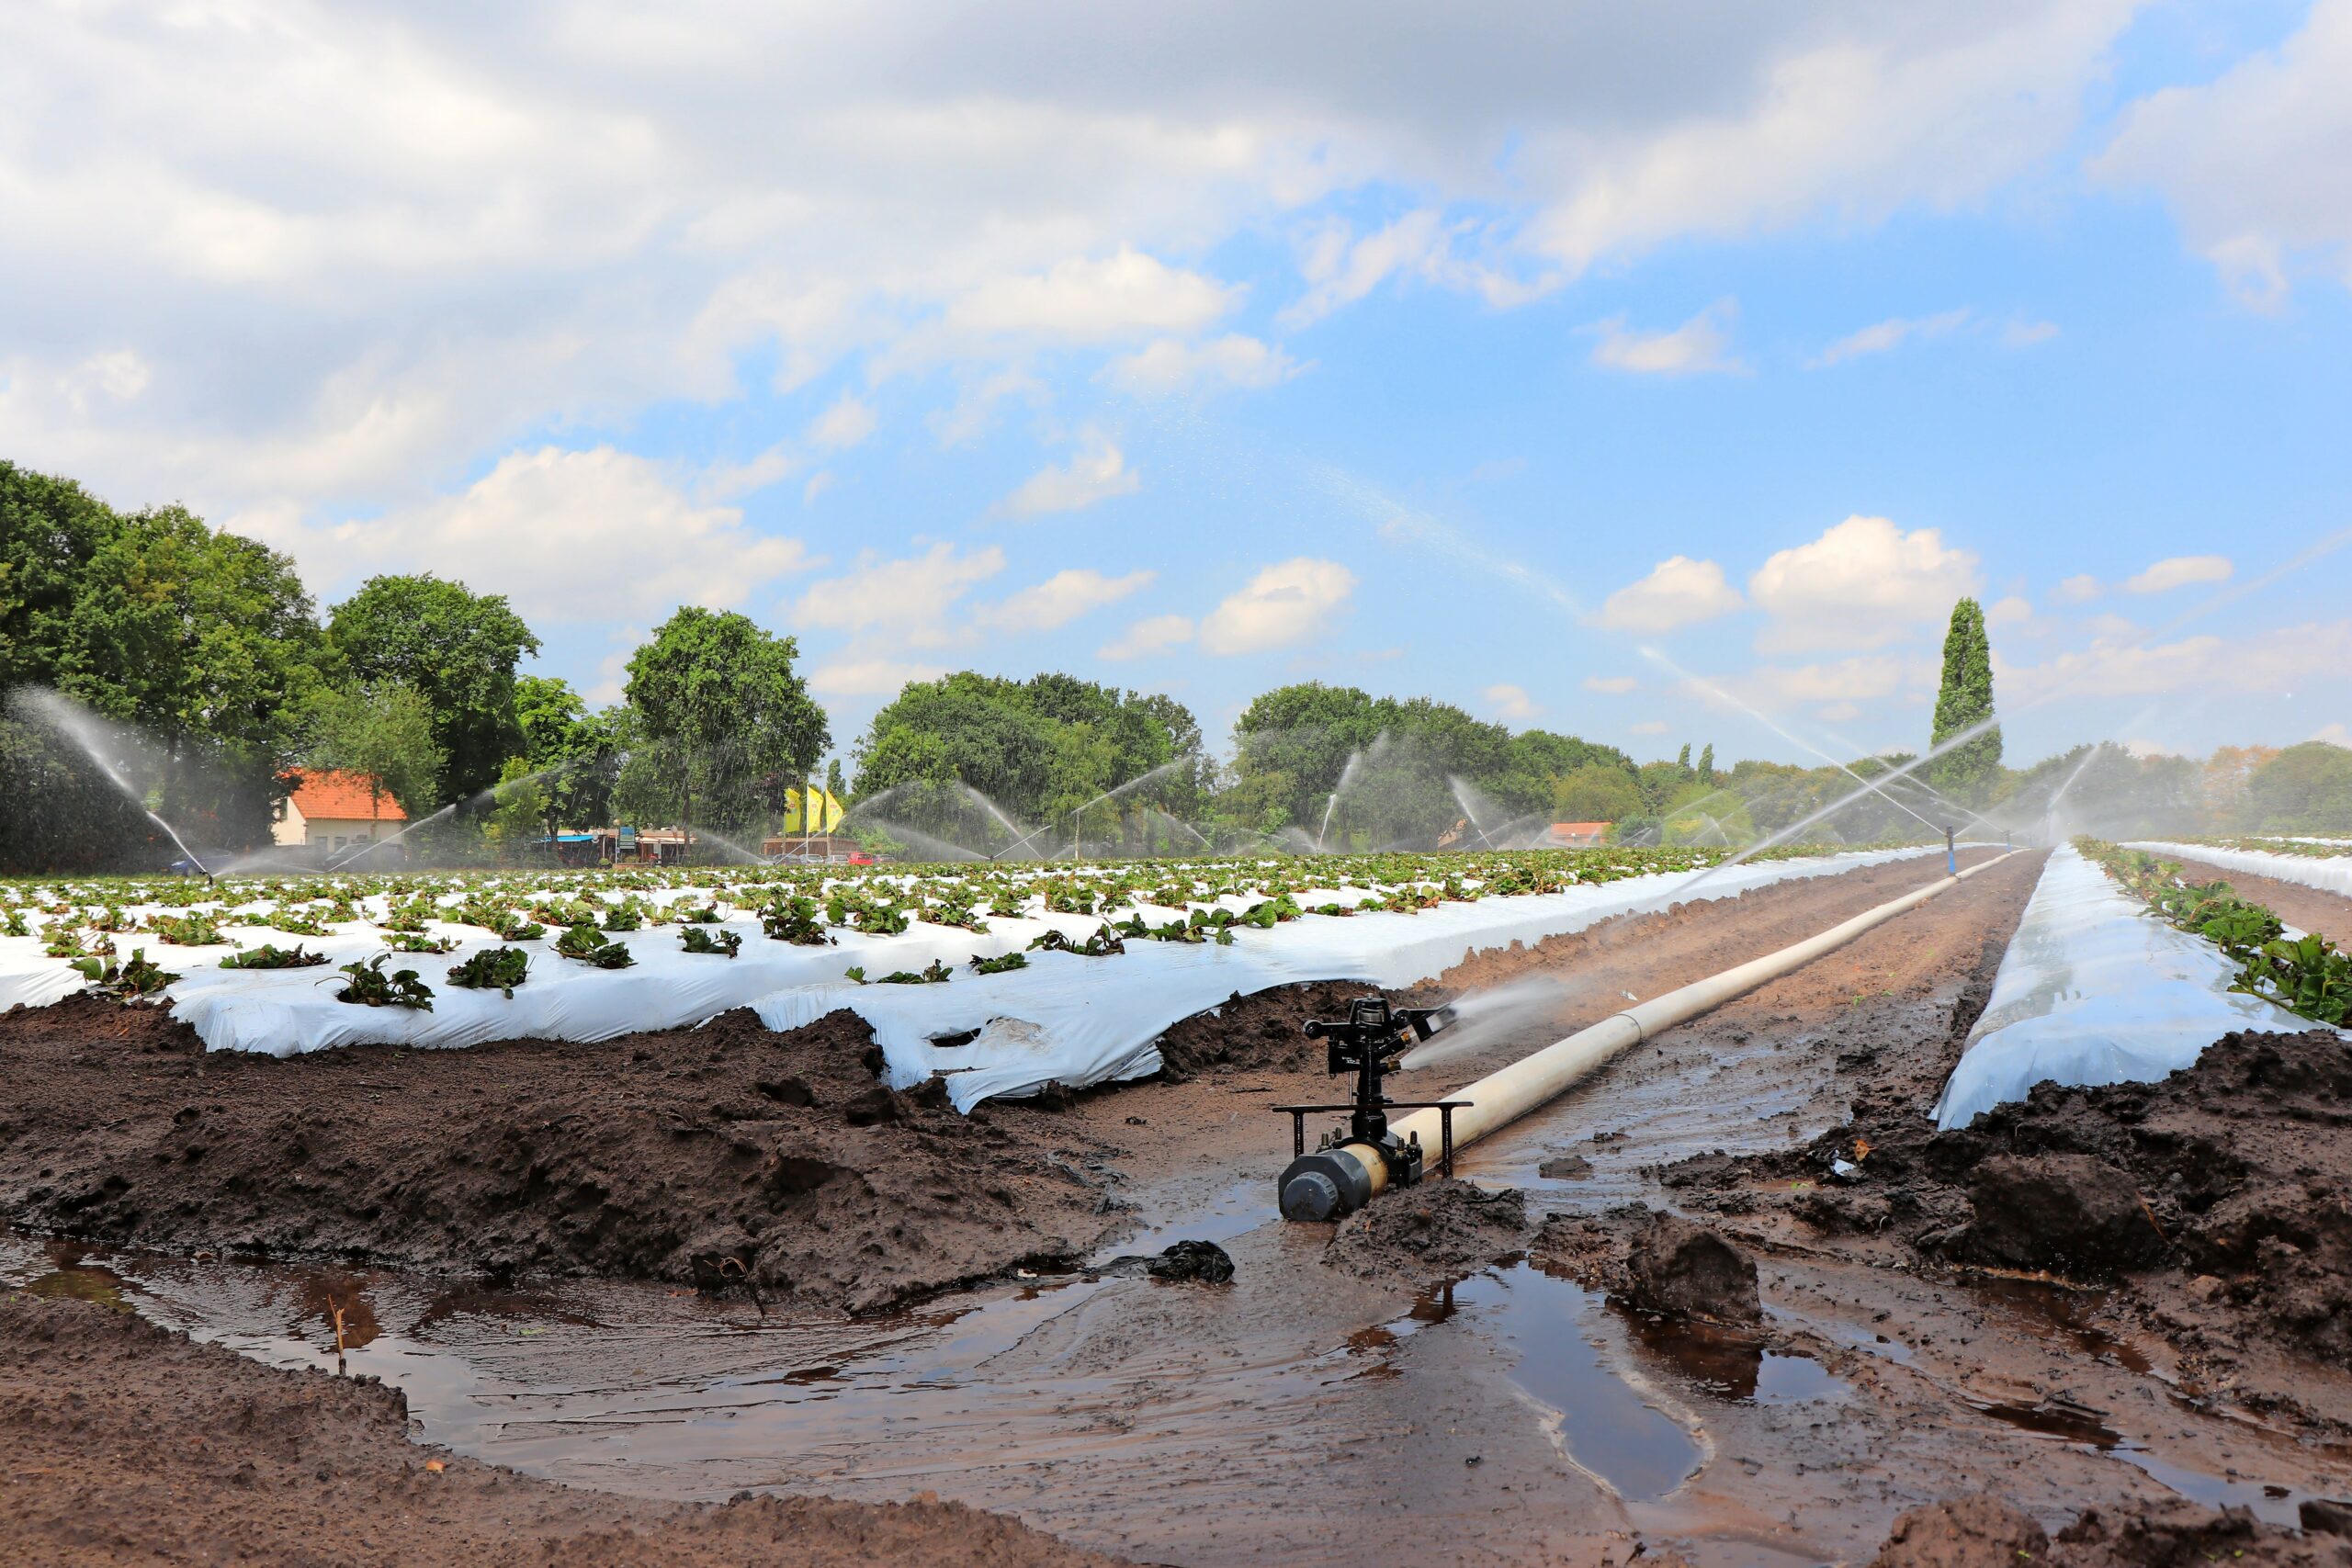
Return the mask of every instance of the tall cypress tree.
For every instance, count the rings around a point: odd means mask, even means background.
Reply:
[[[1995,707],[1990,649],[1982,608],[1974,598],[1962,598],[1954,606],[1944,645],[1941,683],[1935,709],[1931,742],[1937,745],[1994,716]],[[1983,801],[1999,774],[2003,747],[2000,728],[1995,724],[1929,762],[1928,770],[1934,786],[1962,800]]]

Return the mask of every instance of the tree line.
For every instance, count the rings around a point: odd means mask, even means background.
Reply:
[[[683,606],[631,658],[621,702],[599,709],[562,680],[521,670],[541,643],[506,600],[431,574],[379,575],[322,612],[285,556],[172,506],[119,513],[71,482],[0,461],[0,796],[10,803],[0,870],[102,870],[157,865],[175,853],[144,812],[157,810],[197,845],[235,851],[265,846],[289,768],[343,768],[379,781],[435,858],[515,858],[555,829],[630,820],[752,841],[783,825],[792,794],[814,779],[854,804],[850,829],[909,852],[1085,850],[1133,853],[1276,847],[1342,850],[1526,840],[1552,821],[1610,823],[1621,840],[1738,842],[1786,829],[1911,760],[1899,755],[1811,768],[1749,759],[1720,766],[1712,743],[1649,762],[1576,736],[1486,722],[1450,704],[1306,681],[1259,695],[1216,748],[1181,701],[1049,672],[1021,681],[967,671],[908,684],[837,757],[828,716],[807,691],[795,642],[735,614]],[[2279,751],[2228,748],[2205,762],[2082,747],[2020,771],[2004,767],[1981,609],[1962,600],[1953,614],[1931,741],[1955,740],[1916,776],[1847,805],[1817,830],[1849,841],[1908,836],[1987,810],[2015,823],[2056,808],[2108,835],[2282,829],[2352,831],[2352,751],[2317,742]],[[59,693],[96,719],[69,738],[27,693]]]

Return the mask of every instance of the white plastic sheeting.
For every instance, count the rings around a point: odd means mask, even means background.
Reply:
[[[187,947],[122,937],[181,976],[164,997],[209,1047],[287,1055],[359,1043],[454,1048],[520,1037],[593,1043],[633,1032],[693,1025],[736,1007],[754,1006],[772,1029],[792,1028],[846,1007],[874,1026],[894,1085],[910,1086],[940,1072],[960,1109],[989,1098],[1148,1075],[1160,1066],[1154,1042],[1170,1025],[1238,994],[1304,980],[1342,979],[1397,987],[1436,976],[1474,952],[1574,932],[1614,915],[1670,904],[1703,875],[1691,898],[1726,898],[1754,887],[1943,852],[1939,846],[1747,863],[1721,872],[1657,873],[1544,894],[1446,903],[1414,915],[1304,916],[1267,931],[1237,927],[1232,946],[1132,940],[1124,954],[1100,959],[1041,951],[1021,970],[978,976],[965,961],[1021,950],[1049,928],[1082,939],[1103,923],[1102,917],[1056,914],[989,919],[986,934],[922,922],[891,938],[839,931],[837,945],[805,947],[769,941],[749,916],[705,929],[735,931],[745,939],[739,958],[684,953],[674,925],[616,934],[639,962],[614,972],[556,956],[551,940],[530,943],[531,976],[511,997],[447,985],[447,971],[474,952],[498,944],[472,927],[432,920],[430,931],[461,942],[450,955],[391,953],[385,969],[414,968],[435,993],[432,1011],[342,1004],[335,964],[384,952],[381,935],[352,921],[323,939],[273,931],[261,905],[225,918],[244,945],[300,943],[329,955],[328,965],[300,969],[221,970],[217,962],[235,946]],[[0,938],[0,1005],[52,1003],[85,982],[33,938]],[[921,971],[936,960],[956,971],[947,984],[858,986],[842,976],[854,964],[872,977],[898,970]],[[1301,906],[1361,902],[1366,889],[1299,893]],[[708,896],[684,888],[647,897],[652,903]],[[1159,925],[1185,912],[1145,907],[1146,922]],[[1231,896],[1216,902],[1238,910],[1255,899]],[[934,1042],[978,1031],[961,1046]]]
[[[1986,1008],[1932,1112],[1939,1128],[1955,1128],[1998,1104],[2022,1099],[2044,1079],[2073,1087],[2160,1079],[2194,1063],[2211,1043],[2233,1031],[2300,1031],[2320,1027],[2256,997],[2227,989],[2235,969],[2214,944],[2157,919],[2071,847],[2052,851],[1996,975]]]
[[[2235,871],[2312,887],[2352,898],[2352,854],[2338,856],[2312,856],[2243,850],[2167,841],[2135,841],[2128,847],[2172,858],[2191,859],[2229,871]],[[2300,840],[2324,843],[2331,840]]]
[[[1156,1042],[1169,1026],[1231,998],[1283,984],[1331,978],[1398,987],[1437,976],[1472,953],[1575,932],[1612,916],[1671,902],[1700,873],[1655,874],[1550,894],[1446,904],[1413,916],[1383,911],[1341,919],[1308,916],[1267,931],[1238,930],[1233,946],[1131,941],[1125,954],[1100,960],[1053,953],[1033,954],[1024,969],[930,986],[824,985],[779,991],[755,1003],[763,1022],[777,1031],[804,1025],[839,1008],[853,1010],[873,1028],[893,1085],[906,1088],[938,1074],[959,1110],[990,1098],[1026,1096],[1057,1080],[1069,1088],[1146,1076],[1161,1066]],[[1791,878],[1828,874],[1942,851],[1941,847],[1746,864],[1710,876],[1693,897],[1714,899]],[[964,1044],[937,1043],[969,1033]]]

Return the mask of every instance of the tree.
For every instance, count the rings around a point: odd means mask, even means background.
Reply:
[[[160,810],[184,830],[214,844],[251,844],[266,840],[274,779],[300,747],[302,717],[321,684],[324,651],[311,601],[289,558],[242,536],[214,532],[187,510],[172,505],[123,517],[90,557],[86,580],[96,590],[79,594],[67,622],[59,671],[59,687],[104,716],[137,725],[161,749]]]
[[[1714,755],[1713,745],[1709,743],[1703,749],[1696,767],[1696,782],[1712,786],[1715,782]]]
[[[423,694],[395,681],[370,687],[354,686],[327,693],[317,701],[312,740],[306,758],[307,766],[366,775],[370,784],[371,807],[379,814],[387,793],[405,809],[411,820],[421,820],[435,809],[425,806],[445,761],[434,736],[434,712]]]
[[[499,782],[503,763],[524,747],[516,709],[516,665],[525,653],[537,654],[541,643],[502,596],[474,594],[462,584],[426,575],[375,577],[332,612],[328,634],[350,675],[361,682],[400,682],[420,694],[430,706],[435,741],[446,758],[430,793],[433,807],[469,797]]]
[[[1048,671],[1022,682],[966,671],[908,685],[876,715],[854,748],[855,792],[864,818],[924,833],[940,849],[1003,851],[1030,829],[1088,808],[1084,830],[1094,842],[1114,837],[1125,846],[1163,829],[1153,811],[1192,816],[1202,785],[1202,766],[1171,766],[1196,753],[1200,731],[1188,710],[1170,697],[1128,692]],[[1133,784],[1110,801],[1100,799],[1108,791]]]
[[[1954,606],[1944,644],[1941,682],[1934,712],[1931,744],[1938,745],[1992,719],[1995,711],[1993,671],[1983,612],[1975,598],[1962,598]],[[1927,764],[1934,786],[1960,801],[1984,800],[2000,777],[2002,738],[1998,725],[1991,725]]]
[[[2352,833],[2352,750],[2322,741],[2311,741],[2285,748],[2255,773],[2247,785],[2247,811],[2260,831]]]
[[[827,720],[795,668],[796,640],[771,635],[740,614],[688,606],[680,608],[631,659],[626,693],[643,735],[660,749],[662,770],[677,790],[681,823],[691,843],[694,801],[700,793],[715,817],[731,826],[743,824],[762,814],[763,783],[778,775],[796,780],[806,776],[831,740]]]
[[[1614,822],[1641,813],[1643,802],[1634,773],[1626,769],[1593,761],[1574,770],[1556,783],[1553,806],[1560,820],[1585,822]]]
[[[26,683],[59,684],[65,665],[74,604],[101,587],[90,578],[90,563],[99,548],[119,532],[121,523],[112,511],[72,481],[41,475],[0,459],[0,691]]]
[[[610,710],[589,712],[584,700],[561,679],[526,674],[515,678],[515,715],[525,741],[524,767],[518,774],[511,762],[502,773],[501,808],[510,804],[508,783],[526,774],[537,774],[535,792],[541,827],[550,837],[564,826],[587,827],[605,822],[610,816],[613,792],[621,769],[621,749],[616,716]]]

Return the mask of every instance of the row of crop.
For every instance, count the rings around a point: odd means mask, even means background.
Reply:
[[[113,951],[99,936],[150,936],[164,943],[202,946],[232,941],[226,927],[250,925],[299,936],[330,936],[336,925],[360,922],[385,933],[387,945],[406,952],[447,952],[450,939],[430,935],[426,922],[474,926],[506,942],[534,940],[549,928],[590,924],[616,932],[681,920],[717,922],[732,908],[770,925],[784,921],[808,935],[830,927],[885,935],[904,931],[915,920],[985,932],[988,919],[1049,914],[1100,916],[1150,907],[1182,911],[1226,898],[1286,903],[1309,891],[1361,893],[1360,898],[1317,901],[1307,910],[1334,916],[1385,909],[1406,913],[1495,896],[1544,893],[1716,863],[1722,851],[1611,849],[1468,855],[1429,854],[1238,863],[1131,863],[1045,873],[1002,871],[835,877],[812,868],[766,868],[752,874],[686,872],[665,885],[640,872],[585,874],[555,886],[513,878],[379,878],[319,895],[316,882],[230,887],[196,905],[157,901],[150,914],[134,913],[138,886],[104,886],[107,902],[87,902],[88,884],[43,887],[50,898],[0,905],[0,935],[45,935],[51,957],[74,958]]]
[[[2087,838],[2077,838],[2075,847],[2169,923],[2210,940],[2239,968],[2230,988],[2261,998],[2296,1015],[2331,1025],[2342,1025],[2352,1013],[2352,958],[2326,938],[2311,934],[2290,937],[2278,917],[2269,908],[2237,897],[2227,881],[2196,884],[2183,880],[2180,864],[2148,852]]]
[[[1268,897],[1318,889],[1374,891],[1420,886],[1501,894],[1544,892],[1629,875],[1699,869],[1717,864],[1731,852],[1718,848],[1605,849],[1412,852],[1246,861],[1136,861],[1072,866],[792,867],[633,868],[530,873],[403,873],[347,876],[224,878],[213,885],[192,879],[24,879],[0,884],[0,920],[29,909],[141,905],[187,910],[268,905],[326,921],[354,919],[363,901],[458,901],[502,897],[517,907],[541,899],[712,891],[748,904],[778,888],[822,897],[838,889],[899,887],[934,902],[1010,914],[1012,905],[1036,898],[1047,908],[1080,913],[1140,902],[1176,906],[1229,896]],[[1788,846],[1759,858],[1775,859],[1824,852],[1816,847]]]

